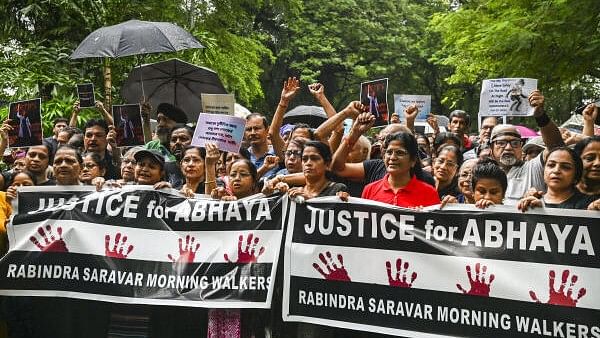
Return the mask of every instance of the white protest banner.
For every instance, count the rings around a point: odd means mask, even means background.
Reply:
[[[479,115],[486,116],[531,116],[533,113],[533,109],[530,105],[528,99],[531,92],[537,89],[537,79],[523,78],[501,78],[499,79],[491,79],[483,80],[480,98]]]
[[[416,120],[420,120],[422,121],[426,120],[428,115],[431,111],[431,95],[414,95],[398,94],[394,94],[394,112],[399,115],[400,118],[403,122],[404,118],[404,112],[407,107],[414,104],[416,105],[419,111]]]
[[[600,262],[596,253],[600,238],[599,213],[580,210],[554,209],[520,212],[515,207],[499,206],[483,210],[467,205],[450,205],[441,210],[417,211],[354,198],[347,203],[331,197],[311,199],[302,204],[291,203],[285,244],[283,320],[305,322],[342,328],[409,337],[519,337],[524,336],[591,337],[600,335]]]
[[[243,138],[246,120],[242,118],[228,115],[216,114],[210,114],[200,113],[192,141],[192,145],[202,147],[208,142],[217,144],[220,150],[238,153],[241,146],[241,143]]]
[[[234,115],[235,107],[235,99],[233,94],[209,94],[201,93],[202,108],[202,112],[206,114],[215,114]]]
[[[218,308],[269,308],[273,294],[275,274],[283,232],[281,219],[286,208],[284,199],[275,197],[229,202],[200,198],[187,199],[175,193],[154,190],[151,186],[126,186],[121,189],[97,192],[91,187],[84,192],[80,186],[68,187],[28,187],[19,191],[15,215],[8,229],[10,250],[0,261],[0,294],[14,296],[37,296],[64,297],[122,303]]]

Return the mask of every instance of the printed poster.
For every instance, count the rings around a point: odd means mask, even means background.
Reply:
[[[480,98],[479,115],[488,116],[533,116],[533,107],[530,106],[528,98],[531,93],[537,88],[537,79],[523,78],[501,78],[499,79],[493,79],[483,80]]]
[[[389,120],[387,98],[388,78],[361,83],[360,98],[361,103],[365,105],[368,109],[368,111],[376,117],[374,126],[387,125]]]

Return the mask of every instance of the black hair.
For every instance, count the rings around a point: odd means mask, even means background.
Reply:
[[[98,126],[104,129],[106,134],[108,134],[109,130],[109,128],[108,124],[105,120],[101,119],[92,119],[88,121],[87,121],[84,127],[84,130],[86,130],[95,126]]]
[[[467,126],[470,126],[470,116],[463,110],[455,110],[450,113],[449,118],[450,122],[455,117],[461,118],[465,120]]]
[[[189,137],[193,137],[194,131],[192,128],[184,124],[176,124],[174,128],[171,130],[170,134],[171,134],[176,130],[182,129],[186,130],[186,132],[191,136]]]
[[[433,153],[437,156],[438,152],[438,148],[442,145],[447,143],[448,141],[452,141],[460,147],[462,148],[463,144],[462,145],[462,140],[455,133],[449,132],[440,132],[435,138],[433,144]]]
[[[289,145],[293,144],[295,145],[302,150],[303,150],[307,142],[305,139],[301,138],[296,138],[298,139],[291,139],[286,146],[286,151],[289,146]]]
[[[503,196],[506,192],[507,188],[507,178],[506,174],[495,160],[491,159],[484,159],[479,161],[478,161],[472,170],[471,188],[474,192],[476,184],[479,180],[484,179],[492,179],[497,180],[500,184],[503,190]]]
[[[314,147],[321,156],[323,159],[325,163],[330,163],[332,159],[332,154],[330,149],[329,146],[319,141],[309,141],[304,144],[303,151],[308,147]]]
[[[438,151],[436,156],[439,156],[440,153],[445,150],[449,151],[454,152],[456,156],[457,168],[457,169],[462,165],[463,159],[463,155],[461,150],[457,147],[453,145],[447,144],[443,145],[442,145]]]
[[[410,159],[416,162],[410,170],[410,174],[415,176],[420,179],[423,177],[422,171],[422,167],[419,155],[418,154],[418,144],[415,137],[412,133],[406,132],[402,132],[392,133],[387,135],[384,141],[383,146],[384,149],[387,149],[390,143],[394,141],[400,141],[403,145],[409,155]]]
[[[63,145],[59,146],[55,154],[55,157],[58,152],[59,151],[63,149],[67,150],[71,150],[74,152],[78,162],[81,165],[83,161],[83,159],[80,151],[76,148],[70,145],[66,144],[67,145]]]
[[[251,155],[248,149],[244,148],[240,148],[239,153],[243,158],[249,160],[251,159]]]
[[[53,126],[54,128],[57,124],[62,122],[63,123],[67,123],[68,125],[69,121],[67,118],[59,117],[60,118],[56,118],[53,122]]]
[[[585,148],[591,143],[596,142],[600,142],[600,135],[593,135],[595,136],[588,137],[580,141],[575,145],[574,150],[578,157],[581,157]]]
[[[98,153],[91,152],[87,152],[82,155],[82,159],[83,159],[89,156],[98,166],[101,170],[105,170],[106,168],[106,162],[104,161],[103,160]]]
[[[233,167],[234,164],[239,162],[244,163],[246,164],[249,170],[253,180],[253,189],[256,190],[258,186],[259,180],[258,173],[256,168],[253,163],[250,160],[243,158],[242,159],[238,159],[232,162],[231,166]]]
[[[246,117],[246,121],[248,121],[253,118],[261,118],[265,129],[269,129],[269,126],[267,120],[265,116],[259,113],[251,113]]]
[[[583,164],[580,155],[574,150],[569,147],[565,146],[557,147],[550,150],[546,156],[545,155],[546,164],[551,154],[557,151],[563,151],[567,152],[570,156],[574,164],[575,170],[575,175],[573,185],[575,185],[581,180],[583,173]]]
[[[189,145],[185,147],[184,148],[182,152],[182,160],[185,155],[186,152],[192,149],[197,149],[202,159],[204,160],[206,156],[206,150],[204,147],[200,147]]]
[[[23,170],[22,172],[16,173],[12,175],[10,184],[6,185],[9,186],[11,186],[14,182],[15,177],[20,174],[24,174],[30,178],[32,180],[33,184],[33,185],[37,185],[37,179],[35,175],[31,172],[28,170]]]
[[[292,134],[293,136],[294,131],[298,129],[307,129],[311,140],[314,140],[315,136],[314,135],[314,131],[311,126],[305,123],[297,123],[292,129],[290,133],[290,138]]]

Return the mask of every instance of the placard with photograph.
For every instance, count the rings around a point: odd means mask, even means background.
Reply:
[[[128,146],[145,145],[141,114],[141,109],[139,104],[127,104],[125,105],[112,105],[112,113],[117,134],[117,144],[119,147]]]
[[[80,103],[80,107],[83,108],[95,107],[94,85],[91,83],[87,83],[85,84],[78,84],[77,86],[77,90],[78,96]]]
[[[43,137],[41,119],[41,98],[27,100],[10,103],[8,119],[12,129],[8,133],[9,138],[8,142],[10,147],[27,147],[37,145],[41,145]]]
[[[368,111],[376,117],[375,126],[388,124],[389,119],[388,110],[387,98],[388,78],[361,83],[360,102],[368,107]]]
[[[537,79],[525,78],[501,78],[499,79],[491,79],[483,80],[480,98],[479,115],[488,116],[529,116],[533,115],[533,107],[530,106],[528,98],[531,92],[537,88]]]

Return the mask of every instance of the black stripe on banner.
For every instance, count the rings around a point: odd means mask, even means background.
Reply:
[[[272,263],[233,264],[235,263],[203,263],[183,264],[125,259],[117,259],[100,256],[70,253],[50,253],[14,251],[5,256],[0,267],[0,290],[56,290],[124,297],[196,301],[209,300],[266,302],[268,290],[271,285]]]
[[[393,287],[362,283],[334,281],[291,276],[290,285],[290,315],[302,316],[342,321],[348,323],[343,327],[358,329],[351,324],[360,324],[435,334],[471,337],[527,337],[541,335],[567,337],[600,337],[600,311],[517,301],[426,290]],[[337,304],[331,295],[335,295]]]
[[[298,243],[382,249],[387,250],[398,250],[434,254],[491,259],[523,261],[600,268],[600,260],[595,256],[600,248],[600,229],[597,225],[598,219],[581,217],[515,213],[458,211],[439,211],[418,213],[357,204],[326,204],[318,203],[319,208],[309,204],[296,205],[295,226],[292,241]]]
[[[72,205],[64,205],[57,209],[45,209],[41,211],[16,215],[12,221],[15,226],[26,223],[43,222],[49,219],[64,220],[77,220],[90,223],[105,224],[127,227],[157,230],[192,231],[217,231],[257,229],[264,230],[277,230],[282,229],[281,221],[282,201],[280,197],[275,197],[228,202],[216,200],[191,200],[158,191],[144,190],[135,192],[109,191],[96,195],[101,197],[90,199],[82,199]],[[38,202],[46,208],[50,201]],[[44,199],[45,195],[41,194],[39,198]]]

